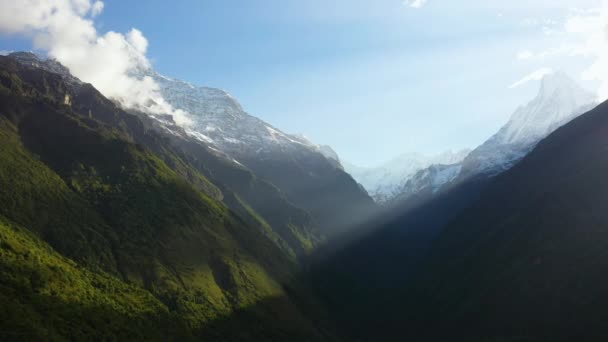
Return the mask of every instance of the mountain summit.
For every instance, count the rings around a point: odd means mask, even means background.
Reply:
[[[530,152],[538,142],[566,123],[595,107],[597,96],[584,89],[571,78],[563,72],[556,72],[545,76],[541,81],[540,87],[536,97],[527,104],[518,108],[511,116],[508,122],[500,128],[498,132],[481,145],[468,154],[462,161],[448,165],[435,165],[419,171],[407,179],[397,193],[395,201],[400,202],[421,194],[423,198],[436,193],[446,188],[448,184],[456,184],[478,176],[485,177],[492,177],[510,168]]]
[[[546,75],[542,80],[539,92],[533,101],[517,110],[506,125],[502,127],[495,137],[497,143],[504,144],[533,144],[547,135],[558,127],[569,121],[574,117],[579,115],[595,102],[596,96],[582,88],[573,80],[563,72]]]
[[[481,173],[496,174],[509,168],[531,151],[537,143],[558,128],[581,114],[591,109],[597,104],[595,95],[585,90],[563,72],[558,72],[553,74],[546,75],[541,81],[541,85],[537,96],[528,104],[517,109],[506,124],[492,137],[472,152],[463,162],[463,173],[468,176]]]
[[[186,132],[197,139],[229,155],[236,160],[245,156],[256,156],[263,157],[268,154],[287,150],[292,151],[305,149],[313,153],[323,154],[322,147],[313,143],[299,135],[292,135],[285,133],[260,119],[247,113],[240,104],[237,99],[224,90],[201,86],[196,86],[190,83],[164,76],[152,70],[146,70],[145,75],[151,77],[160,87],[160,91],[166,101],[173,106],[188,112],[192,124],[186,127]]]

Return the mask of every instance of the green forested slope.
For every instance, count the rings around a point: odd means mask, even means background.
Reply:
[[[5,315],[24,319],[0,320],[0,332],[34,331],[44,335],[48,328],[56,338],[72,338],[80,331],[91,339],[113,336],[128,338],[175,336],[209,336],[229,340],[235,335],[240,340],[252,339],[281,340],[286,336],[299,336],[305,339],[325,339],[319,328],[303,315],[281,286],[297,268],[293,260],[276,243],[218,201],[222,196],[219,188],[189,165],[159,138],[147,132],[136,117],[120,111],[88,85],[70,83],[58,75],[20,65],[6,58],[0,58],[0,210],[6,268],[0,279],[4,293],[34,293],[4,298],[9,308]],[[42,260],[39,264],[21,260],[29,253],[35,253]],[[147,141],[157,153],[137,142]],[[45,317],[59,317],[50,324]],[[51,291],[66,293],[57,297]]]
[[[162,339],[173,334],[177,337],[185,331],[162,303],[148,292],[136,286],[126,284],[115,277],[107,274],[88,271],[79,266],[73,261],[62,256],[28,230],[11,223],[0,216],[0,313],[0,340],[62,340],[70,338],[81,340],[94,335],[98,338],[115,339],[121,338],[140,339]]]

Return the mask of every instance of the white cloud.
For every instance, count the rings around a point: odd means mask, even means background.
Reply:
[[[408,6],[414,8],[420,8],[424,6],[428,1],[429,0],[406,0],[402,3],[406,6]]]
[[[104,3],[101,1],[96,1],[93,5],[91,9],[91,16],[94,17],[98,15],[103,11],[104,7]]]
[[[526,60],[530,59],[534,57],[534,54],[529,50],[523,50],[519,52],[518,51],[517,58],[519,60]]]
[[[524,77],[518,81],[509,86],[510,89],[512,89],[523,85],[529,82],[534,81],[539,81],[545,76],[553,73],[553,70],[549,68],[542,68],[535,71]]]
[[[136,29],[130,29],[132,30],[128,32],[127,37],[127,41],[141,54],[145,55],[146,51],[147,51],[148,43],[147,39],[143,36],[142,32]]]
[[[0,56],[6,56],[12,52],[13,51],[4,50],[0,50]]]
[[[161,96],[158,85],[149,77],[133,76],[139,71],[150,68],[150,64],[145,54],[148,46],[147,40],[139,30],[133,29],[126,34],[110,31],[103,34],[97,32],[92,18],[103,11],[103,2],[88,0],[0,0],[0,34],[18,34],[31,38],[35,48],[47,51],[49,56],[56,59],[68,68],[77,77],[92,84],[105,95],[116,100],[126,107],[154,114],[172,114],[178,124],[187,125],[189,121],[185,112],[173,109]]]
[[[604,1],[604,5],[598,8],[582,9],[571,9],[569,15],[562,24],[552,20],[550,33],[561,37],[560,45],[539,52],[528,54],[523,51],[517,54],[517,59],[521,60],[532,59],[540,61],[556,57],[577,57],[584,63],[588,63],[581,76],[583,80],[595,81],[599,82],[598,94],[601,100],[608,99],[608,1]],[[546,34],[548,29],[542,28]]]

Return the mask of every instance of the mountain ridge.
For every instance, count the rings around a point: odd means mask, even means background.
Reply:
[[[171,336],[182,336],[186,339],[216,334],[234,340],[256,340],[256,335],[276,339],[291,331],[292,336],[311,336],[331,340],[330,334],[306,316],[296,302],[298,296],[306,297],[306,291],[293,286],[287,291],[284,285],[298,268],[297,258],[289,255],[273,237],[282,234],[279,226],[268,227],[253,209],[245,216],[249,203],[237,200],[224,184],[214,184],[203,171],[210,162],[229,165],[225,170],[244,173],[242,179],[255,189],[261,185],[250,172],[214,155],[202,144],[195,145],[200,155],[187,154],[170,144],[169,135],[151,128],[150,123],[159,121],[143,114],[127,113],[89,85],[10,57],[0,57],[0,188],[0,216],[29,231],[53,248],[41,252],[50,263],[47,267],[67,270],[53,254],[58,253],[73,260],[70,277],[84,281],[85,273],[110,274],[114,289],[124,286],[129,296],[144,293],[156,299],[141,305],[142,310],[151,310],[151,322],[157,323],[155,327],[142,332],[128,325],[143,321],[133,316],[118,320],[104,319],[118,313],[124,302],[105,308],[96,317],[78,292],[66,312],[55,312],[66,307],[60,298],[53,299],[53,304],[8,301],[12,310],[26,310],[32,318],[50,314],[63,318],[54,322],[53,333],[60,338],[69,338],[69,325],[82,316],[88,319],[83,331],[114,339],[128,339],[130,329],[137,331],[146,339],[165,340]],[[59,290],[68,286],[65,279],[53,272],[42,277],[28,274],[29,268],[16,268],[17,274],[1,273],[3,293],[26,293],[31,290],[29,278],[42,280],[44,284],[52,280]],[[14,320],[3,321],[3,332],[28,328],[34,337],[43,338],[45,329],[52,328],[38,319],[24,320],[17,326]],[[256,319],[263,323],[245,325],[251,335],[238,337],[228,326],[215,326],[227,317],[233,317],[239,324]],[[271,185],[264,196],[277,196],[281,206],[288,204]],[[306,227],[297,227],[295,221],[287,227],[294,234],[306,234]],[[11,255],[12,242],[5,244],[3,235],[0,245],[3,255]],[[274,329],[271,323],[277,319],[293,322]],[[161,312],[167,312],[182,323],[171,328],[171,320]],[[232,209],[228,206],[238,201],[244,210]],[[207,158],[199,166],[194,163],[197,156]],[[5,277],[26,280],[14,282]]]
[[[391,200],[407,182],[407,180],[418,172],[432,165],[449,165],[463,160],[470,151],[468,148],[456,151],[448,150],[437,155],[429,156],[417,153],[405,153],[378,166],[372,167],[362,167],[349,163],[344,163],[346,169],[372,196],[377,202],[383,203]]]
[[[492,136],[465,156],[461,162],[446,166],[433,167],[420,171],[409,179],[398,191],[394,199],[395,203],[406,201],[411,197],[420,195],[431,196],[455,183],[464,182],[468,179],[478,177],[493,177],[512,167],[535,147],[537,143],[561,126],[580,115],[592,109],[597,103],[597,96],[578,86],[576,82],[563,72],[557,72],[545,76],[541,81],[537,95],[525,105],[521,106],[513,113],[508,121]],[[446,172],[451,175],[446,178]]]

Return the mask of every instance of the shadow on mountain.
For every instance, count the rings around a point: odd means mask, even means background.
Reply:
[[[473,203],[488,183],[488,179],[480,177],[463,182],[436,196],[415,197],[385,209],[383,213],[373,217],[351,230],[352,234],[333,241],[323,246],[309,259],[308,272],[302,275],[301,281],[309,285],[327,306],[333,319],[341,326],[344,334],[354,339],[390,338],[381,334],[391,327],[401,326],[405,324],[399,312],[406,313],[403,303],[395,300],[423,264],[434,242],[447,224]],[[401,333],[395,336],[401,337],[408,334]]]
[[[464,184],[401,217],[397,216],[333,254],[327,254],[312,264],[308,279],[347,335],[366,341],[448,341],[605,341],[608,337],[606,324],[608,256],[608,183],[604,180],[608,167],[608,103],[604,103],[555,131],[514,167],[484,184]]]

